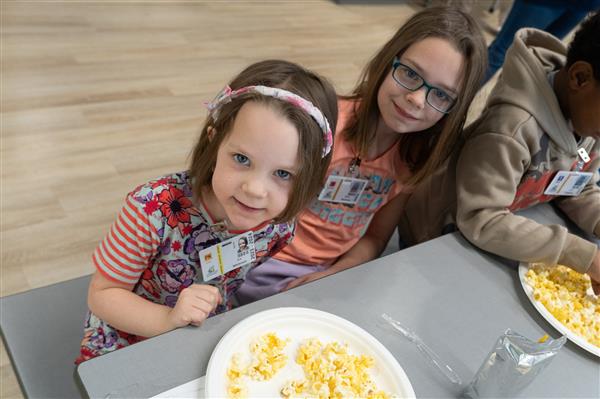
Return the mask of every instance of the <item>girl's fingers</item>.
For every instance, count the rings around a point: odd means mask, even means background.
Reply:
[[[213,306],[209,303],[205,301],[203,301],[193,304],[192,305],[192,309],[196,310],[194,311],[199,311],[204,313],[205,317],[213,310],[214,306]]]
[[[198,326],[207,318],[210,313],[211,309],[210,309],[205,302],[202,306],[192,305],[190,312],[190,324]]]
[[[178,303],[180,307],[179,313],[182,314],[182,319],[186,324],[190,324],[196,326],[200,326],[204,321],[216,307],[216,306],[222,302],[221,296],[219,290],[215,287],[208,285],[193,284],[184,290],[180,295]]]
[[[221,296],[219,290],[215,287],[207,285],[201,285],[195,284],[185,289],[193,293],[194,298],[198,299],[203,300],[211,304],[213,307],[220,303],[221,303]]]

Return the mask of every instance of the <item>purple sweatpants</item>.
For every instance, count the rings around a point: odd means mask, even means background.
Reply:
[[[325,270],[326,266],[314,265],[305,265],[288,263],[272,258],[268,258],[265,262],[249,271],[246,276],[245,280],[236,293],[240,305],[246,304],[278,293],[282,290],[292,281],[297,278],[310,273]]]

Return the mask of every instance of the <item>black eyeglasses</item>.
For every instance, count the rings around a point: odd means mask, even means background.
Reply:
[[[453,98],[443,90],[434,86],[429,85],[420,75],[407,65],[401,63],[397,56],[395,57],[392,65],[393,69],[392,74],[393,79],[400,85],[410,91],[416,91],[423,87],[423,86],[427,88],[426,97],[426,102],[432,107],[438,111],[445,114],[449,113],[452,108],[456,103],[456,99]]]

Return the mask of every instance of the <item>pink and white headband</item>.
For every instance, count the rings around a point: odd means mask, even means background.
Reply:
[[[211,116],[215,120],[217,119],[220,107],[224,104],[229,102],[233,99],[250,92],[258,93],[262,95],[276,98],[287,102],[305,111],[315,120],[322,130],[325,143],[322,153],[322,157],[325,157],[331,150],[333,143],[332,132],[329,124],[326,118],[320,110],[309,101],[296,94],[283,89],[258,85],[254,86],[247,86],[233,91],[228,85],[216,96],[214,100],[206,104]]]

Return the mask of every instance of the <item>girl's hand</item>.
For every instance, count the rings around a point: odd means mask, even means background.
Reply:
[[[291,281],[282,291],[286,291],[290,289],[294,288],[312,281],[314,281],[332,274],[327,272],[327,270],[323,271],[320,271],[307,274],[297,278]]]
[[[181,291],[175,307],[168,314],[169,323],[175,328],[186,326],[189,324],[200,326],[204,320],[208,317],[211,312],[215,310],[216,306],[221,303],[221,296],[217,288],[209,285],[194,284]]]
[[[588,273],[591,278],[592,282],[592,287],[596,295],[600,295],[600,248],[596,253],[595,257],[587,273]]]

